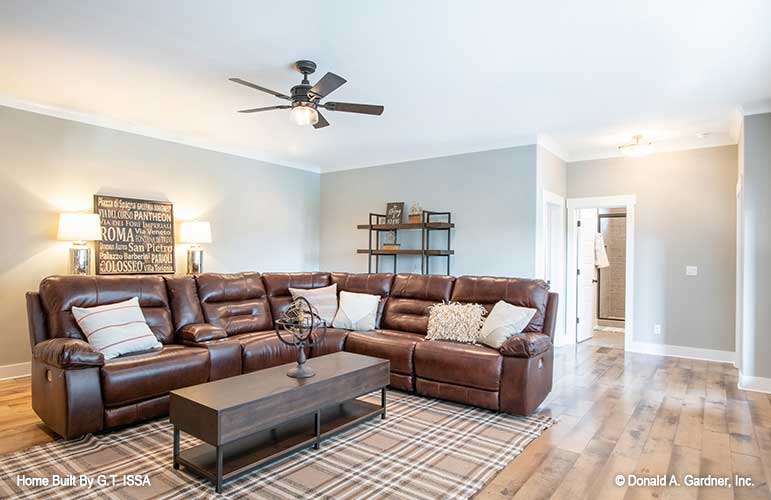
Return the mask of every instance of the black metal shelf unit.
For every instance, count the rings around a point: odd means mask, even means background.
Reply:
[[[393,273],[397,272],[398,255],[419,255],[421,259],[421,274],[430,274],[430,265],[431,257],[442,257],[446,259],[446,274],[450,275],[450,261],[455,252],[451,248],[451,231],[455,226],[452,220],[451,212],[422,211],[421,222],[415,223],[385,224],[386,214],[369,213],[369,224],[356,226],[360,229],[367,229],[369,233],[369,244],[367,249],[358,249],[356,253],[367,254],[368,260],[368,272],[372,274],[372,257],[375,256],[375,273],[380,269],[380,256],[390,256],[393,261]],[[394,240],[398,240],[398,234],[399,230],[421,230],[421,249],[382,249],[380,236],[382,232],[394,232]],[[447,236],[446,243],[446,248],[436,249],[430,248],[430,236],[432,231],[445,231]]]

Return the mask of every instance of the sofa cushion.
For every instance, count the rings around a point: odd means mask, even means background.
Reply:
[[[242,349],[242,369],[243,373],[255,371],[297,361],[297,350],[295,347],[286,345],[277,338],[275,330],[269,330],[260,332],[239,335],[234,338],[241,343]],[[306,355],[310,355],[309,348],[306,348]],[[291,341],[289,336],[285,335],[286,340]]]
[[[368,331],[377,328],[377,319],[378,313],[382,299],[378,295],[341,291],[339,298],[339,307],[334,317],[333,324],[334,328],[340,328],[350,330]]]
[[[536,309],[536,313],[525,328],[524,332],[543,332],[545,313],[548,300],[549,287],[544,281],[518,278],[506,278],[467,276],[463,276],[456,279],[452,294],[452,301],[457,302],[478,303],[484,305],[489,312],[498,301],[502,300],[510,304],[521,307]]]
[[[273,321],[265,289],[259,274],[251,272],[222,274],[209,273],[198,275],[196,279],[198,293],[202,306],[203,315],[206,322],[224,329],[229,336],[245,333],[263,331],[273,328]]]
[[[174,328],[177,332],[183,327],[189,324],[196,324],[204,322],[200,301],[197,291],[197,285],[194,277],[190,275],[184,276],[164,276],[170,303],[171,310]]]
[[[454,278],[450,276],[403,274],[399,274],[394,277],[391,293],[384,307],[382,321],[382,327],[386,329],[417,333],[425,335],[427,331],[429,313],[428,309],[431,305],[449,300],[453,285]]]
[[[310,357],[316,357],[337,352],[343,351],[345,343],[349,330],[334,328],[327,328],[326,333],[320,344],[312,346],[310,352]]]
[[[345,273],[333,272],[331,275],[331,282],[337,284],[338,292],[347,291],[347,292],[377,295],[384,298],[388,296],[392,287],[394,275],[390,273]]]
[[[148,326],[140,308],[138,298],[134,297],[126,301],[86,308],[73,306],[71,311],[81,329],[92,347],[103,354],[106,359],[111,359],[123,355],[155,349],[160,349],[162,346]]]
[[[420,379],[425,379],[491,391],[497,391],[500,386],[502,355],[496,350],[483,346],[440,341],[419,342],[415,348],[414,360],[416,376]]]
[[[119,406],[163,395],[175,389],[206,382],[209,376],[209,357],[207,349],[177,345],[166,345],[160,351],[119,357],[105,362],[101,369],[101,385],[105,406]]]
[[[315,272],[300,272],[298,273],[264,273],[262,277],[268,297],[273,318],[278,319],[288,305],[293,300],[288,288],[307,289],[325,287],[331,285],[329,273]]]
[[[485,308],[478,304],[446,303],[431,305],[426,340],[451,341],[474,344],[479,337],[486,312]]]
[[[390,360],[390,371],[407,375],[413,375],[413,355],[416,343],[423,342],[424,338],[422,335],[407,332],[387,330],[377,330],[365,332],[350,332],[347,337],[345,345],[346,351]]]
[[[162,276],[53,276],[43,279],[39,289],[41,303],[47,319],[49,336],[85,339],[71,312],[73,306],[87,308],[124,301],[137,297],[147,324],[160,342],[166,344],[174,341],[173,331],[169,301],[164,280]]]
[[[331,326],[338,308],[338,300],[336,283],[328,286],[319,288],[309,289],[296,288],[290,287],[289,290],[293,300],[300,298],[306,299],[312,308],[317,313],[319,318],[327,326]]]

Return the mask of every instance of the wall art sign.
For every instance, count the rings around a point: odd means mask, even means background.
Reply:
[[[388,202],[386,209],[386,224],[400,224],[403,222],[404,206],[404,202]]]
[[[100,215],[102,240],[96,242],[96,273],[102,275],[129,274],[171,274],[175,273],[173,204],[169,202],[137,199],[112,196],[94,195],[94,211]]]

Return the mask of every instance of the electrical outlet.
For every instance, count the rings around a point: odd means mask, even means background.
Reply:
[[[654,324],[654,335],[660,336],[661,334],[662,329],[660,324]]]

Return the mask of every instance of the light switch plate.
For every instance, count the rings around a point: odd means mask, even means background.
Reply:
[[[698,267],[696,266],[686,266],[686,276],[697,276],[698,274]]]

